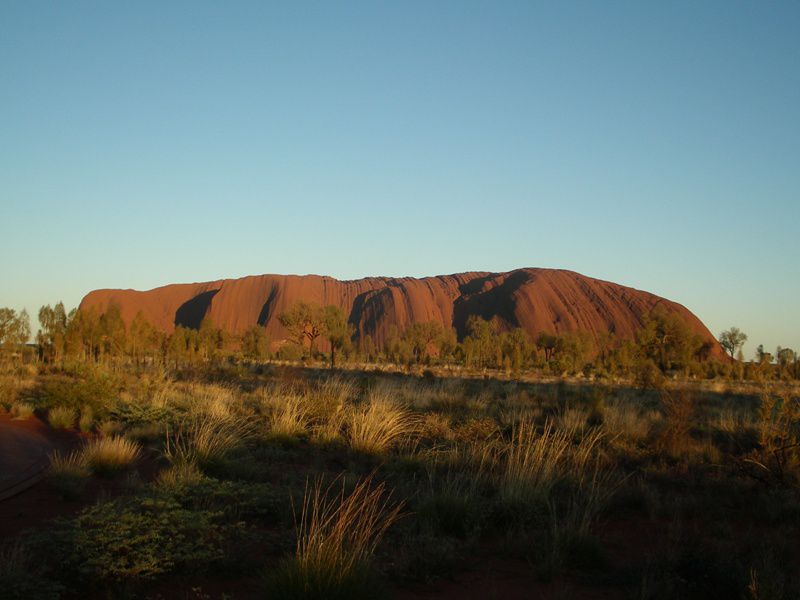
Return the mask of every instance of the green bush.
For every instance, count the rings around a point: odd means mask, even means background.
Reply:
[[[112,501],[98,504],[84,511],[72,521],[64,521],[42,542],[47,548],[47,552],[63,569],[62,577],[79,579],[103,587],[108,587],[123,583],[134,583],[152,579],[162,574],[180,570],[198,570],[224,558],[224,542],[232,528],[222,523],[221,513],[203,510],[196,511],[185,509],[177,500],[167,497],[141,497],[128,501]]]
[[[114,376],[98,371],[89,371],[82,375],[75,377],[62,376],[45,379],[36,391],[37,405],[42,408],[53,408],[59,406],[78,411],[86,406],[90,406],[95,415],[103,416],[107,414],[108,407],[112,404],[120,389],[120,383]]]

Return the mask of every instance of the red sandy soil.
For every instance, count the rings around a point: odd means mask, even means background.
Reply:
[[[10,482],[14,474],[23,474],[24,466],[33,463],[43,468],[40,477],[33,481],[31,486],[8,498],[0,500],[0,540],[13,536],[27,529],[38,527],[57,517],[72,515],[101,497],[109,498],[119,495],[124,489],[122,478],[106,479],[92,477],[80,501],[66,501],[48,483],[45,476],[50,454],[55,451],[66,453],[78,448],[91,436],[72,430],[55,430],[35,417],[23,420],[13,420],[7,415],[0,415],[0,474],[5,474]],[[146,454],[137,462],[136,470],[140,478],[145,481],[153,479],[158,469],[151,457]],[[6,448],[14,451],[6,453]]]
[[[621,338],[631,339],[642,324],[643,317],[657,305],[682,316],[692,329],[713,345],[712,354],[723,359],[724,353],[710,332],[696,316],[683,306],[649,293],[564,270],[526,268],[504,273],[474,272],[423,278],[397,278],[375,277],[346,281],[315,275],[263,275],[201,283],[170,285],[146,291],[104,289],[91,292],[81,301],[81,308],[95,307],[102,311],[112,302],[120,306],[123,318],[129,324],[138,312],[162,331],[171,332],[177,324],[196,328],[205,315],[210,316],[216,326],[233,333],[241,333],[255,324],[263,325],[270,339],[277,343],[288,336],[276,318],[298,300],[325,306],[332,303],[344,309],[360,337],[369,334],[378,346],[385,341],[393,325],[401,332],[412,322],[437,321],[447,327],[455,327],[460,338],[466,334],[466,321],[471,314],[495,320],[504,331],[520,326],[533,336],[541,332],[560,334],[584,330],[594,336],[611,331]]]

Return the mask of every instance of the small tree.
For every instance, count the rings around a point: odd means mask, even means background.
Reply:
[[[12,355],[19,350],[21,355],[21,348],[28,340],[30,336],[30,320],[27,311],[24,309],[18,313],[14,310],[9,308],[0,308],[0,349]]]
[[[732,359],[733,359],[738,349],[742,347],[747,340],[747,335],[736,327],[731,327],[730,329],[722,332],[719,340],[724,349],[729,353]]]
[[[353,331],[353,327],[348,323],[347,318],[344,312],[340,307],[333,305],[328,305],[323,308],[321,312],[325,339],[329,341],[331,349],[330,360],[330,365],[331,369],[335,368],[335,360],[336,352],[347,348],[351,342]]]
[[[248,358],[255,360],[259,360],[263,358],[267,355],[269,345],[265,330],[262,326],[254,325],[244,332],[242,336],[242,353]]]
[[[220,328],[216,327],[210,315],[206,315],[202,320],[199,327],[198,332],[199,345],[200,351],[204,359],[214,359],[217,355],[219,350],[223,349],[224,343],[224,333]]]
[[[553,357],[558,344],[558,336],[544,332],[542,332],[537,336],[536,343],[538,348],[544,351],[545,357],[545,362],[548,364]]]
[[[63,302],[59,302],[53,307],[46,305],[41,307],[38,316],[41,329],[37,335],[40,357],[49,362],[62,363],[66,350],[66,336],[69,325],[76,312],[75,308],[67,314]]]
[[[289,310],[278,317],[279,321],[288,331],[292,339],[303,348],[307,339],[309,343],[309,351],[313,358],[316,340],[325,333],[325,321],[323,311],[321,307],[303,302],[297,302],[289,308]]]
[[[410,346],[416,362],[418,363],[428,356],[428,348],[440,339],[443,333],[443,329],[440,323],[436,321],[412,323],[406,330],[403,336]]]

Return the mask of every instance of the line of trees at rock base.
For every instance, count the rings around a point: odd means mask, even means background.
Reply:
[[[28,346],[29,359],[53,365],[63,365],[67,361],[157,363],[176,367],[229,360],[328,360],[333,368],[338,361],[419,365],[461,365],[473,369],[494,369],[512,373],[535,369],[545,374],[633,378],[644,384],[652,384],[665,375],[701,378],[723,377],[752,380],[800,379],[800,357],[792,349],[779,347],[773,355],[759,346],[754,360],[745,363],[740,350],[748,336],[734,327],[720,334],[720,343],[733,360],[715,360],[712,342],[702,339],[678,315],[657,307],[646,316],[634,339],[621,339],[608,331],[595,336],[583,331],[557,335],[543,331],[533,337],[520,328],[502,332],[496,323],[473,315],[466,323],[466,334],[460,342],[455,331],[436,322],[415,322],[402,331],[393,325],[380,348],[369,335],[357,335],[343,310],[336,306],[319,306],[299,301],[278,317],[290,337],[274,347],[262,326],[253,326],[240,335],[227,334],[206,317],[196,329],[179,326],[169,335],[150,324],[140,311],[127,327],[118,306],[111,303],[103,313],[94,308],[67,311],[61,301],[54,306],[43,306],[38,313],[39,329],[33,346]],[[31,329],[28,314],[5,308],[0,309],[0,359],[7,365],[22,360]]]

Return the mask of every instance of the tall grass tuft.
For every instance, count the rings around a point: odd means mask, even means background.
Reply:
[[[309,416],[303,397],[296,395],[281,395],[266,399],[261,403],[268,415],[268,425],[270,434],[281,437],[291,437],[303,435],[308,430]]]
[[[31,418],[34,414],[34,408],[31,404],[23,402],[17,402],[12,405],[10,412],[13,419],[18,420],[23,420]]]
[[[210,413],[198,413],[183,420],[173,432],[167,431],[164,455],[172,464],[187,463],[193,463],[201,466],[221,458],[227,453],[253,434],[254,428],[250,420],[242,418],[232,418],[216,416]]]
[[[182,488],[189,485],[196,484],[203,480],[203,475],[197,465],[191,462],[172,464],[170,467],[160,472],[156,480],[156,485],[163,489],[169,489],[173,490]]]
[[[81,452],[82,461],[95,473],[103,475],[112,474],[128,467],[134,463],[141,453],[140,447],[136,442],[120,436],[113,436],[94,439],[88,442]]]
[[[511,439],[505,452],[503,469],[501,473],[499,492],[503,503],[514,505],[540,503],[546,503],[551,490],[561,475],[561,466],[572,440],[565,430],[557,430],[549,419],[541,433],[537,433],[535,425],[523,419],[517,423],[512,432]]]
[[[297,526],[297,545],[294,557],[284,563],[270,579],[270,588],[275,597],[290,599],[342,599],[375,597],[375,591],[370,578],[370,563],[376,547],[384,533],[400,517],[401,505],[390,507],[390,495],[385,494],[384,484],[373,485],[371,477],[357,483],[352,492],[346,495],[343,481],[341,493],[332,493],[337,481],[325,487],[319,479],[312,487],[306,487],[301,514]]]
[[[48,414],[48,421],[51,427],[58,429],[70,429],[75,423],[77,416],[75,411],[68,407],[57,407],[50,410]]]
[[[562,479],[569,477],[579,484],[583,483],[588,471],[587,466],[596,454],[603,433],[595,427],[581,436],[573,429],[557,429],[551,420],[546,421],[541,432],[537,432],[535,426],[527,420],[521,420],[514,427],[511,439],[505,450],[499,485],[500,496],[504,503],[512,505],[544,505],[548,500],[554,486]]]
[[[395,404],[392,400],[383,395],[372,393],[365,403],[351,408],[347,417],[348,437],[350,445],[353,449],[367,453],[378,453],[383,452],[403,441],[407,440],[417,432],[418,426],[417,419],[411,411]]]
[[[49,479],[50,483],[64,498],[71,499],[77,498],[81,493],[90,474],[81,451],[76,451],[68,454],[54,453],[50,456],[50,464]]]

